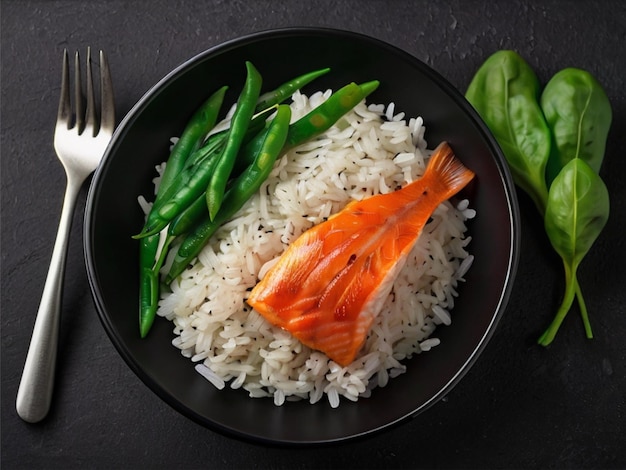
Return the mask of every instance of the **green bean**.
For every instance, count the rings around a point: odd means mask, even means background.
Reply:
[[[297,77],[281,85],[275,89],[260,96],[256,108],[257,112],[281,103],[286,99],[292,96],[294,92],[300,89],[319,77],[329,72],[331,68],[326,68],[314,71]]]
[[[203,216],[208,216],[208,210],[206,202],[206,192],[200,195],[196,200],[170,222],[168,228],[168,234],[175,237],[177,236],[184,235],[194,228],[198,221],[202,219]]]
[[[577,270],[581,262],[599,235],[608,220],[610,207],[608,191],[602,180],[583,159],[575,158],[565,165],[553,182],[550,188],[545,217],[545,229],[553,247],[563,260],[566,284],[565,293],[562,303],[551,324],[539,339],[539,343],[546,346],[552,342],[563,320],[570,309],[579,288],[577,280]],[[580,306],[587,338],[593,337],[586,309]]]
[[[380,83],[378,80],[371,80],[373,81],[366,82],[359,85],[363,94],[363,98],[361,99],[364,99],[372,93],[377,89]]]
[[[236,158],[253,115],[262,84],[262,78],[251,62],[246,62],[247,75],[245,84],[237,102],[237,106],[231,122],[226,144],[212,172],[206,189],[207,197],[207,204],[210,216],[213,220],[221,205],[229,178]]]
[[[351,83],[336,91],[324,102],[294,123],[290,127],[286,143],[285,145],[287,149],[292,148],[326,131],[367,96],[377,89],[379,81],[371,81],[360,85]]]
[[[263,145],[253,161],[237,178],[225,194],[223,204],[214,218],[207,217],[204,221],[198,224],[193,231],[188,234],[179,247],[170,271],[166,277],[165,282],[170,283],[184,271],[205,245],[209,239],[222,224],[235,214],[258,189],[267,178],[271,171],[277,158],[280,154],[286,141],[291,113],[289,106],[281,105],[264,134]]]
[[[140,239],[140,309],[139,320],[140,334],[143,339],[146,336],[151,327],[155,317],[158,305],[159,289],[158,273],[153,269],[159,245],[159,234]]]
[[[199,108],[191,118],[182,133],[179,139],[173,147],[167,162],[166,167],[161,179],[159,192],[165,191],[183,168],[188,157],[198,149],[207,133],[214,127],[228,86],[223,86],[209,97]]]

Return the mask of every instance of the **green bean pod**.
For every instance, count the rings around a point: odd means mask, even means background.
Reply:
[[[515,183],[531,197],[541,214],[544,214],[548,193],[545,172],[550,153],[551,139],[550,131],[538,102],[540,87],[536,74],[523,58],[513,51],[501,50],[490,56],[478,70],[470,83],[465,96],[484,120],[498,142],[507,160]]]
[[[371,81],[360,85],[351,83],[336,91],[325,101],[317,107],[294,123],[290,127],[285,146],[287,149],[292,148],[326,131],[367,96],[377,89],[379,81]]]
[[[206,198],[211,219],[215,217],[221,205],[229,178],[250,122],[253,116],[262,85],[262,77],[251,62],[246,62],[247,75],[244,87],[237,101],[237,106],[232,118],[226,144],[213,170],[206,188]]]
[[[158,234],[140,239],[140,304],[139,321],[140,335],[143,339],[150,329],[154,320],[158,306],[159,288],[158,272],[153,271],[154,265],[158,249],[160,236]]]
[[[179,139],[174,145],[167,161],[165,170],[161,178],[159,193],[166,190],[183,168],[188,157],[198,149],[207,133],[214,127],[228,87],[223,86],[209,97],[198,109],[191,118],[181,134]]]
[[[580,158],[590,165],[595,172],[599,172],[604,156],[606,143],[612,119],[612,110],[608,97],[599,83],[589,72],[575,68],[567,68],[556,73],[545,86],[540,101],[546,120],[552,132],[553,144],[547,167],[547,177],[549,185],[566,164],[574,158]]]
[[[539,339],[539,344],[546,346],[552,342],[561,324],[571,307],[576,294],[582,299],[577,279],[577,269],[584,257],[588,252],[604,227],[609,217],[610,205],[608,191],[604,183],[591,166],[578,157],[568,162],[551,184],[544,221],[546,232],[554,249],[562,257],[565,273],[565,292],[563,301],[550,326]],[[582,302],[581,312],[587,337],[593,338],[586,308]]]
[[[206,193],[202,193],[196,200],[170,222],[168,226],[168,234],[175,237],[184,235],[191,231],[198,222],[200,220],[204,217],[208,217],[208,209],[206,203]]]
[[[256,110],[258,112],[264,110],[280,103],[292,96],[294,92],[300,89],[319,77],[329,72],[331,68],[323,68],[297,77],[281,85],[275,89],[260,96],[257,103]]]
[[[281,104],[264,135],[263,144],[252,163],[238,176],[225,194],[222,206],[214,218],[206,217],[204,221],[198,224],[193,231],[188,234],[179,247],[165,282],[169,284],[185,270],[189,264],[200,252],[217,229],[237,212],[260,187],[269,175],[284,146],[288,132],[291,113],[289,106]]]

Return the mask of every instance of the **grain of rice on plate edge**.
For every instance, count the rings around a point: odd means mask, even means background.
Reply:
[[[445,202],[436,209],[413,249],[373,325],[361,352],[352,364],[343,368],[321,353],[305,346],[287,332],[272,325],[246,304],[247,294],[292,241],[309,228],[342,209],[350,201],[393,191],[420,177],[423,173],[430,154],[424,139],[425,128],[421,117],[406,118],[404,113],[395,114],[394,105],[367,105],[363,101],[323,135],[288,152],[278,160],[273,171],[260,189],[235,216],[217,231],[191,268],[187,269],[171,286],[171,292],[162,293],[157,313],[174,323],[174,346],[195,363],[196,370],[218,388],[244,389],[252,397],[272,397],[276,406],[292,400],[307,400],[313,404],[325,397],[333,408],[339,406],[342,397],[352,401],[369,396],[374,388],[384,386],[407,368],[401,361],[437,346],[440,340],[432,335],[438,325],[449,325],[458,287],[474,258],[466,249],[472,238],[466,235],[466,221],[476,215],[467,200]],[[307,96],[298,92],[293,95],[292,120],[298,119],[330,96],[331,90]],[[162,270],[168,270],[174,254],[173,249]],[[139,197],[144,211],[149,210],[149,204]],[[163,165],[156,168],[161,174]]]

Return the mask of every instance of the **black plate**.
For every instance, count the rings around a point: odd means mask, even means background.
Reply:
[[[328,443],[370,434],[417,415],[445,395],[472,365],[491,336],[507,302],[517,264],[519,217],[513,185],[500,150],[488,130],[459,92],[425,64],[401,50],[371,38],[343,31],[310,29],[287,29],[254,34],[205,51],[175,69],[147,92],[121,123],[91,184],[85,220],[85,249],[88,272],[96,306],[105,330],[128,365],[155,393],[176,409],[197,422],[230,435],[267,443],[294,444]],[[269,89],[298,74],[328,66],[332,72],[314,83],[315,89],[337,88],[351,81],[362,82],[377,79],[382,83],[368,101],[379,103],[396,102],[396,110],[423,116],[430,148],[446,139],[460,159],[478,175],[466,192],[479,216],[469,225],[475,262],[460,291],[451,326],[437,330],[442,345],[409,361],[407,373],[390,381],[387,387],[375,390],[371,398],[352,403],[343,400],[340,408],[332,409],[325,400],[313,406],[305,402],[290,402],[277,408],[271,399],[250,399],[244,390],[217,390],[194,370],[193,364],[171,345],[173,324],[159,318],[147,340],[138,339],[138,245],[130,236],[140,230],[143,220],[136,195],[149,193],[155,165],[166,159],[170,136],[178,135],[195,108],[219,86],[229,83],[232,103],[245,78],[244,60],[252,61],[264,77],[264,89]]]

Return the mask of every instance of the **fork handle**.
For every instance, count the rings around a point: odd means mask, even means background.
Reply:
[[[23,372],[18,390],[16,402],[16,409],[19,416],[25,421],[33,423],[40,421],[46,416],[49,410],[53,391],[58,343],[58,339],[61,311],[61,302],[67,251],[72,220],[78,194],[82,181],[78,183],[68,178],[59,225],[48,272],[40,304],[36,318]]]

